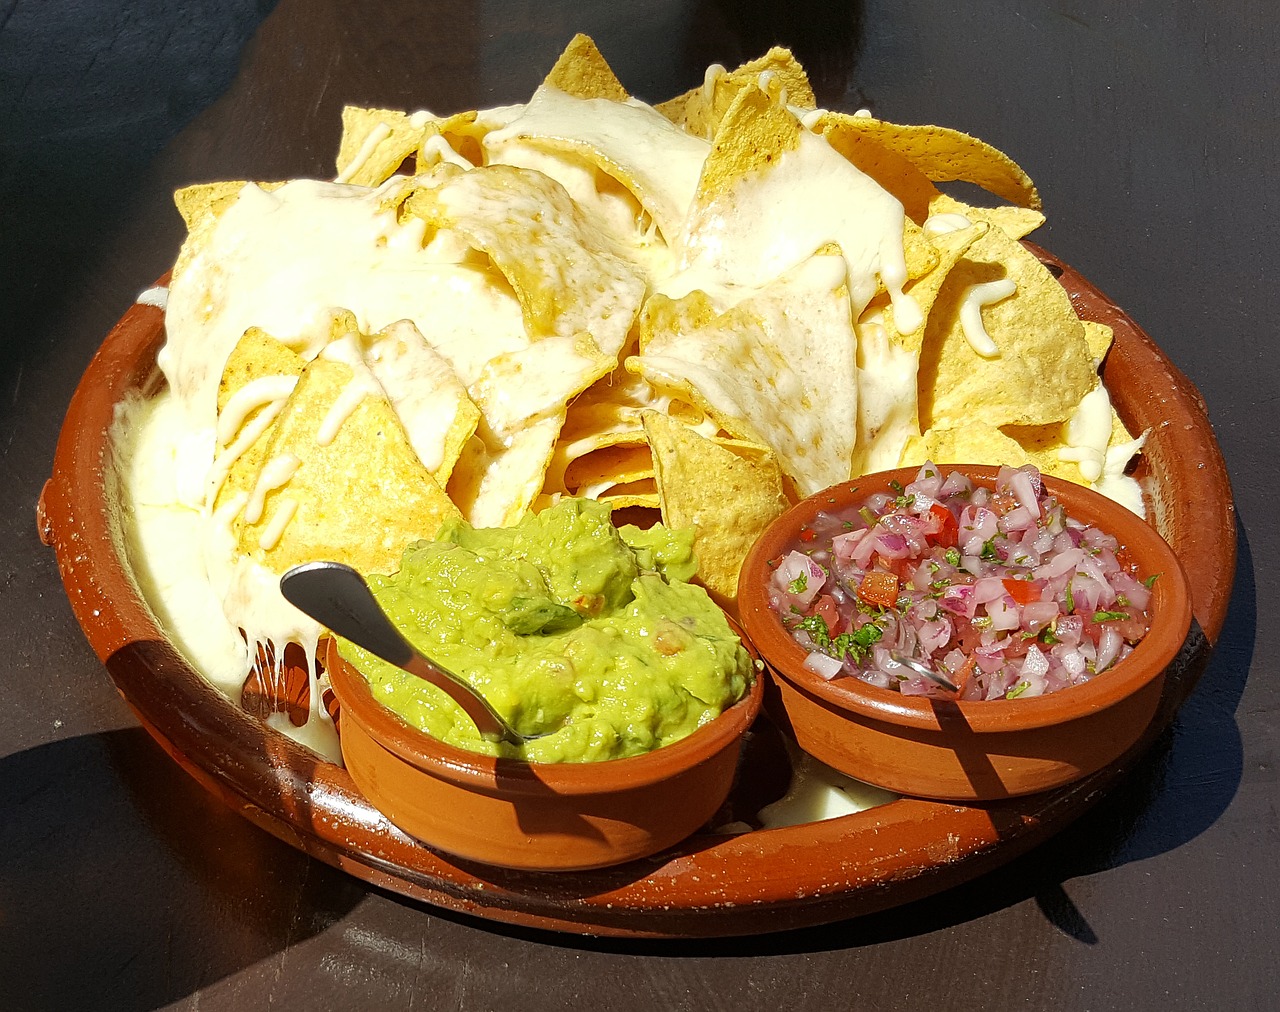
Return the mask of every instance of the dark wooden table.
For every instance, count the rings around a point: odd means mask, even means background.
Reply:
[[[855,1008],[1268,1009],[1280,1003],[1280,797],[1276,775],[1280,625],[1263,617],[1280,602],[1277,514],[1280,392],[1280,247],[1275,196],[1280,137],[1275,65],[1280,38],[1273,6],[1074,2],[997,5],[643,0],[639,3],[230,0],[220,3],[7,0],[0,8],[0,286],[0,684],[0,1008],[662,1008]],[[331,175],[343,102],[451,111],[526,99],[575,30],[592,33],[627,86],[656,101],[696,84],[707,62],[735,63],[784,42],[810,69],[821,103],[841,109],[867,105],[887,119],[958,126],[1011,152],[1038,182],[1051,223],[1036,238],[1099,285],[1140,322],[1204,394],[1233,478],[1240,518],[1238,570],[1227,624],[1203,682],[1139,770],[1076,824],[1025,857],[965,887],[887,913],[795,933],[699,943],[596,941],[498,927],[397,899],[302,855],[224,809],[174,765],[135,723],[77,628],[33,518],[63,413],[79,374],[115,319],[171,263],[184,233],[169,192],[191,180]]]

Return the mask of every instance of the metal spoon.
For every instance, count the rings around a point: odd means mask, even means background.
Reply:
[[[506,741],[517,746],[543,735],[523,736],[504,720],[490,704],[459,676],[423,655],[400,633],[382,609],[362,576],[354,569],[338,562],[320,561],[293,567],[280,578],[280,591],[287,601],[332,631],[391,664],[438,687],[459,705],[473,721],[482,736],[491,741]]]
[[[960,689],[944,676],[919,662],[893,651],[890,655],[893,661],[904,666],[950,691],[959,693]]]

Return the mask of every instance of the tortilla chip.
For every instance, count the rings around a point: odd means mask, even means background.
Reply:
[[[560,414],[540,419],[521,430],[505,445],[482,427],[464,448],[448,487],[449,494],[467,520],[475,527],[496,527],[513,525],[529,510],[542,489],[546,473],[565,414]]]
[[[625,102],[629,95],[589,36],[579,33],[572,38],[543,83],[575,97],[586,99],[600,98],[618,102]]]
[[[825,142],[803,128],[792,112],[758,88],[743,88],[724,117],[703,170],[697,194],[687,219],[682,250],[685,263],[738,285],[761,286],[817,252],[829,252],[833,242],[847,261],[849,298],[856,318],[878,291],[887,289],[905,312],[909,306],[900,289],[910,277],[921,276],[936,265],[937,255],[918,227],[905,217],[901,204]],[[813,215],[814,206],[846,209],[834,218]],[[739,212],[767,199],[770,205],[769,214]]]
[[[644,413],[645,430],[651,450],[664,523],[673,528],[692,527],[700,581],[713,593],[730,600],[737,597],[738,574],[744,557],[765,527],[788,507],[777,462],[770,454],[752,463],[656,411]]]
[[[1110,348],[1114,337],[1113,329],[1107,325],[1087,320],[1081,320],[1085,338],[1091,356],[1096,363],[1101,364]]]
[[[653,477],[653,466],[648,446],[642,442],[637,444],[614,444],[577,457],[564,471],[563,482],[564,490],[572,495],[596,499],[613,487]]]
[[[814,131],[822,136],[841,154],[861,171],[872,178],[901,202],[908,217],[919,225],[928,217],[930,201],[940,193],[929,178],[906,156],[882,144],[879,138],[856,125],[865,117],[836,112],[824,111],[813,126]]]
[[[332,339],[320,355],[357,367],[366,365],[395,411],[417,456],[442,488],[447,482],[466,442],[471,438],[480,420],[480,411],[447,360],[428,344],[411,320],[400,320],[372,336],[361,333],[353,313],[339,310],[331,324]]]
[[[922,429],[949,427],[977,419],[993,427],[1005,425],[1038,425],[1066,420],[1097,379],[1084,330],[1063,288],[1033,254],[998,229],[990,229],[949,273],[927,323],[919,374],[920,421]],[[998,352],[992,357],[981,356],[967,340],[960,311],[973,286],[1007,278],[1016,285],[1013,294],[981,309],[981,321]]]
[[[817,255],[709,323],[697,327],[700,315],[695,307],[693,323],[681,323],[678,311],[671,314],[676,323],[652,335],[642,354],[628,359],[625,365],[670,396],[692,402],[729,435],[771,448],[783,469],[806,494],[848,478],[855,433],[850,421],[857,415],[856,345],[841,258]]]
[[[415,455],[392,407],[370,375],[361,376],[346,363],[320,358],[307,365],[276,422],[253,492],[234,526],[241,551],[277,574],[296,564],[326,559],[344,562],[365,573],[395,571],[406,543],[434,536],[443,521],[459,513]],[[353,383],[369,391],[347,414]]]
[[[369,186],[378,186],[392,176],[418,148],[433,117],[426,113],[409,114],[395,110],[344,106],[342,113],[343,130],[336,166],[338,182]]]
[[[1014,239],[1021,239],[1042,225],[1045,220],[1044,214],[1037,209],[1012,206],[1003,206],[984,208],[968,205],[938,191],[930,200],[927,214],[931,217],[946,214],[958,214],[975,223],[981,221],[998,228]],[[927,229],[928,218],[924,221]]]
[[[257,381],[269,377],[298,377],[305,364],[301,356],[257,327],[246,331],[229,356],[220,381],[218,393],[218,410],[220,425],[217,453],[212,474],[215,509],[238,494],[248,494],[264,459],[271,435],[271,427],[292,388],[282,394],[289,383],[278,384],[279,390],[266,392],[278,394],[229,419],[224,414],[224,410],[237,394]]]
[[[973,421],[955,427],[933,428],[909,440],[902,454],[901,466],[919,466],[930,460],[939,465],[966,463],[1019,466],[1029,462],[1029,457],[1019,443],[995,427],[979,421]]]
[[[900,125],[869,117],[849,117],[844,121],[847,129],[874,137],[882,146],[905,157],[933,182],[961,181],[977,185],[1018,206],[1039,209],[1042,205],[1037,189],[1028,175],[1007,155],[985,142],[957,130],[933,125]]]
[[[730,73],[713,65],[702,85],[656,106],[657,110],[693,135],[709,139],[715,135],[725,115],[743,89],[759,86],[763,74],[775,98],[785,91],[785,100],[781,104],[804,110],[816,108],[816,100],[806,73],[799,62],[787,48],[775,47],[758,59],[748,62]]]
[[[693,197],[708,148],[706,141],[683,132],[651,107],[640,103],[576,97],[553,87],[541,86],[518,118],[507,127],[485,136],[487,164],[521,163],[527,148],[578,161],[616,181],[647,213],[669,244],[678,241],[687,209]],[[552,170],[543,157],[541,167]]]
[[[235,202],[240,192],[250,181],[236,180],[192,185],[175,191],[174,201],[189,231],[173,267],[171,283],[180,276],[196,253],[204,247],[222,213]],[[267,192],[283,186],[284,182],[258,182],[257,186]]]
[[[616,359],[645,294],[645,283],[636,266],[616,255],[559,184],[542,174],[505,165],[496,165],[451,175],[438,185],[419,186],[406,200],[406,210],[437,227],[457,230],[477,249],[486,252],[511,285],[520,300],[529,336],[535,340],[553,336],[570,337],[587,331],[607,356]]]

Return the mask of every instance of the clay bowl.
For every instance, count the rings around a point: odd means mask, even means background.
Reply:
[[[686,738],[641,756],[593,763],[540,764],[486,756],[448,745],[416,729],[375,700],[362,674],[343,659],[331,639],[324,660],[341,707],[341,746],[346,769],[364,796],[396,826],[432,847],[460,858],[510,868],[547,871],[585,870],[619,864],[659,852],[689,836],[705,825],[723,804],[733,784],[743,738],[761,709],[763,678],[755,677],[749,695]]]
[[[1068,514],[1113,534],[1143,574],[1161,573],[1153,588],[1152,628],[1128,658],[1085,684],[1031,699],[960,702],[899,694],[847,676],[829,681],[803,667],[807,652],[795,642],[767,601],[768,564],[799,544],[799,530],[820,512],[851,513],[871,494],[891,491],[893,480],[905,486],[915,479],[919,468],[904,468],[867,476],[817,493],[793,507],[768,528],[743,563],[739,587],[740,619],[773,676],[768,705],[770,714],[792,730],[802,749],[849,775],[902,794],[951,801],[987,801],[1034,793],[1069,784],[1112,763],[1138,741],[1154,719],[1162,694],[1165,671],[1183,646],[1191,624],[1191,603],[1186,577],[1172,549],[1149,524],[1093,490],[1045,476],[1046,487],[1066,506]],[[945,463],[944,474],[957,469],[978,484],[993,486],[999,468]]]

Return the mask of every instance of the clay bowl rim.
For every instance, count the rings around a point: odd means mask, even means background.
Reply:
[[[747,693],[713,720],[673,743],[637,756],[586,763],[537,763],[474,752],[448,744],[421,731],[375,700],[366,680],[339,653],[336,639],[329,638],[325,654],[325,664],[344,719],[355,720],[380,747],[415,767],[467,790],[545,795],[547,788],[562,796],[589,796],[613,793],[655,785],[710,760],[724,749],[741,742],[762,708],[764,676],[758,667],[759,653],[731,619],[730,627],[738,634],[752,659],[752,683]]]
[[[739,592],[740,621],[772,671],[798,688],[847,713],[904,727],[942,731],[941,710],[950,726],[957,712],[974,733],[1016,732],[1049,727],[1091,715],[1127,699],[1162,674],[1181,649],[1191,628],[1192,606],[1187,576],[1172,548],[1148,522],[1094,490],[1043,474],[1046,487],[1061,499],[1072,516],[1095,524],[1117,537],[1144,574],[1161,573],[1153,587],[1152,628],[1125,660],[1088,683],[1030,699],[961,702],[905,695],[849,677],[830,681],[803,667],[807,654],[785,629],[767,601],[765,572],[769,561],[796,542],[799,528],[825,509],[851,505],[879,491],[890,491],[891,480],[906,485],[915,480],[920,467],[906,467],[868,474],[815,493],[791,508],[768,527],[749,552],[740,573]],[[943,472],[959,471],[977,482],[994,485],[999,466],[958,463],[935,464]]]

